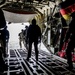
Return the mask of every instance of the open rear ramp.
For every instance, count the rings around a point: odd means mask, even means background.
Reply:
[[[74,69],[71,71],[66,68],[68,65],[66,64],[66,60],[63,59],[49,53],[42,50],[39,50],[39,59],[37,62],[35,59],[35,53],[33,49],[32,54],[32,55],[29,61],[26,60],[27,54],[27,49],[10,49],[9,51],[9,55],[6,59],[6,63],[7,63],[9,67],[8,68],[6,72],[5,70],[3,75],[75,75],[74,72],[75,74],[75,69]]]

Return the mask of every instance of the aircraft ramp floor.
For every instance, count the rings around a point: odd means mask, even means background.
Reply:
[[[64,60],[59,57],[57,59],[57,56],[51,54],[41,50],[39,50],[39,58],[38,63],[35,59],[35,53],[33,49],[32,54],[32,55],[29,61],[26,60],[27,54],[27,50],[25,49],[10,49],[9,51],[9,55],[6,59],[5,61],[7,65],[8,63],[8,68],[6,72],[5,70],[3,75],[75,75],[75,69],[74,69],[71,71],[66,68],[68,65],[67,65],[65,60]]]

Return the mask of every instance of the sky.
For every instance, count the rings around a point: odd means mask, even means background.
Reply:
[[[8,29],[10,33],[10,42],[14,42],[18,41],[18,35],[21,31],[21,29],[24,29],[25,31],[25,26],[30,24],[28,23],[24,23],[24,25],[21,24],[23,23],[12,23],[8,25]]]

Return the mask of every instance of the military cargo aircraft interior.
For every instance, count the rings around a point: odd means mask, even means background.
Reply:
[[[74,34],[75,34],[74,30],[75,30],[74,24],[75,10],[75,1],[73,0],[0,0],[0,75],[75,75],[75,55],[74,38],[75,38]],[[74,27],[71,27],[72,26]]]

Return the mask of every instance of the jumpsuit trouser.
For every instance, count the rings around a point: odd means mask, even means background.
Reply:
[[[73,67],[72,60],[72,52],[75,46],[75,41],[72,39],[70,39],[70,42],[69,42],[66,50],[67,62],[69,65],[69,67]]]
[[[38,62],[38,43],[35,41],[33,42],[29,42],[29,47],[27,59],[28,59],[28,61],[31,56],[32,44],[34,43],[35,53],[35,57]]]

